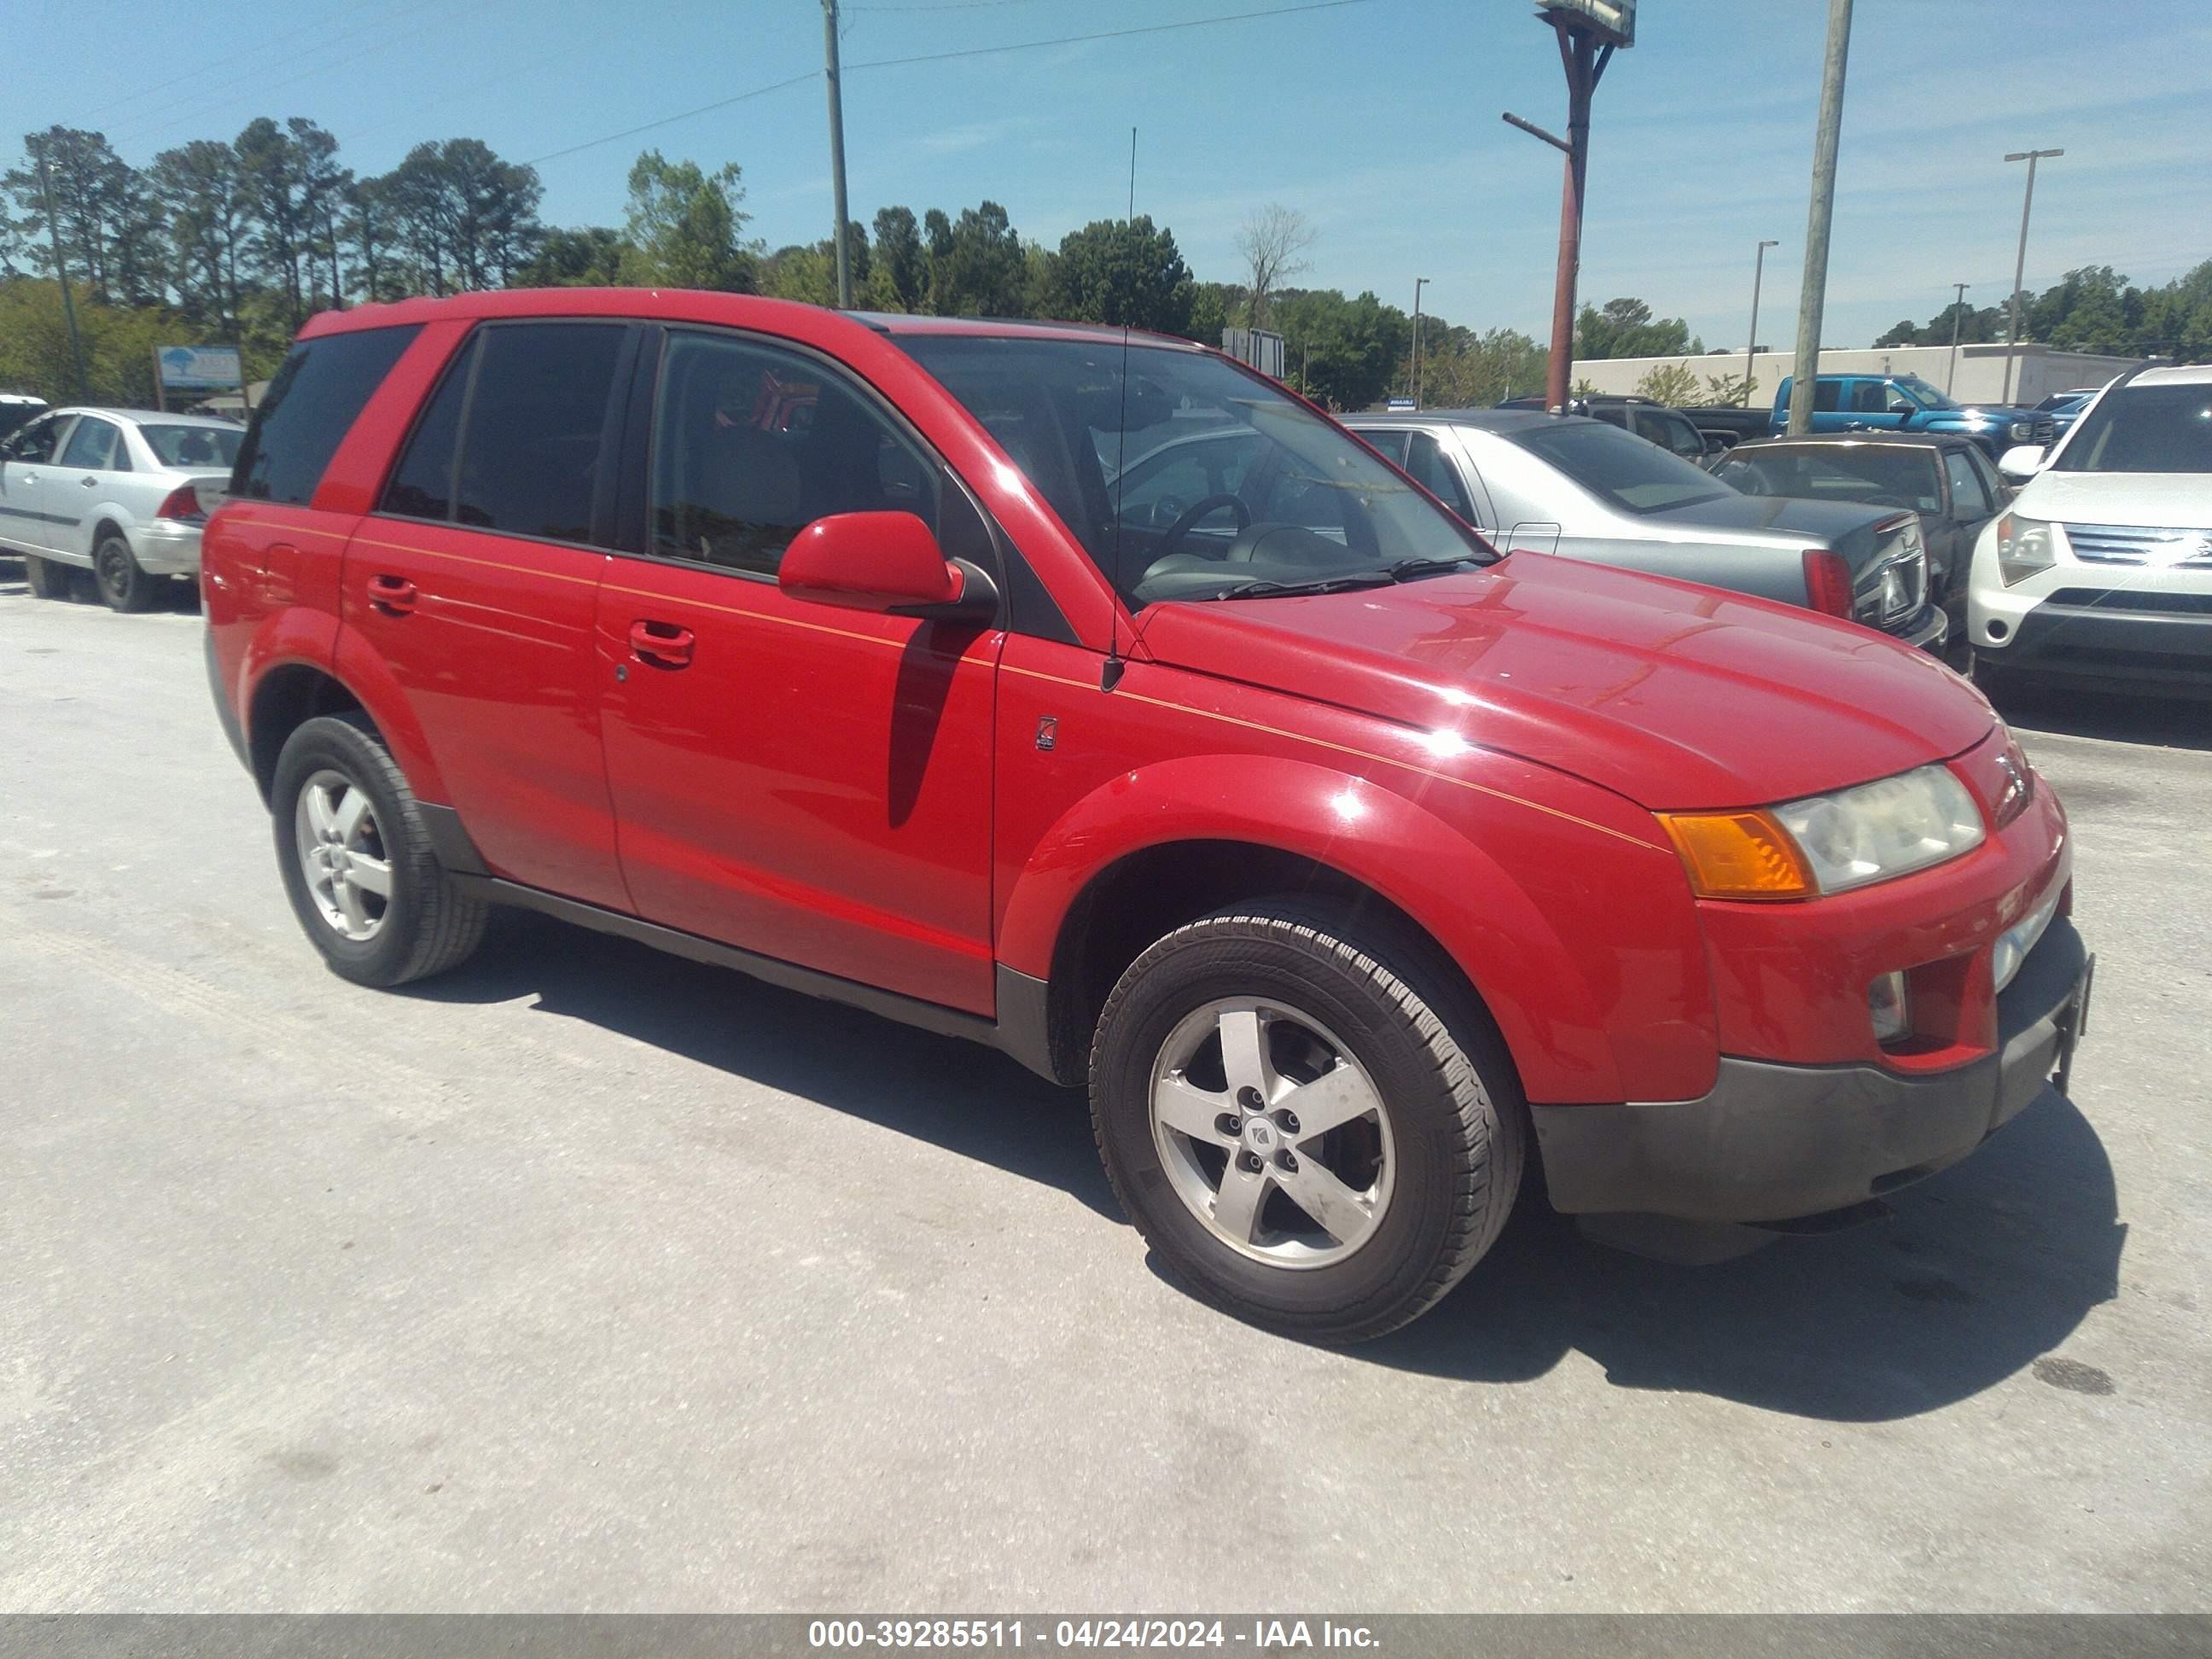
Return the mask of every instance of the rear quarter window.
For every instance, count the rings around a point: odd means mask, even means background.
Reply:
[[[420,331],[416,325],[332,334],[295,343],[264,395],[240,449],[230,490],[235,496],[306,505],[343,437],[393,365]]]

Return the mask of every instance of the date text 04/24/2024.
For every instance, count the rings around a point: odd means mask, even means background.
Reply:
[[[1223,1619],[1168,1619],[1133,1617],[1066,1619],[1032,1626],[1022,1620],[1004,1619],[827,1620],[811,1621],[808,1632],[809,1646],[817,1650],[860,1649],[915,1651],[1035,1647],[1062,1650],[1222,1648],[1233,1644],[1257,1653],[1316,1649],[1372,1650],[1377,1642],[1366,1626],[1292,1619],[1254,1619],[1247,1629],[1237,1629]]]

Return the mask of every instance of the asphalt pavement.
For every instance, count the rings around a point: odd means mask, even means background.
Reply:
[[[994,1054],[534,917],[506,916],[471,967],[401,994],[356,990],[324,971],[282,898],[265,813],[209,706],[197,617],[31,600],[15,564],[0,567],[0,1610],[2207,1610],[2212,1595],[2212,711],[2068,697],[2011,711],[2078,835],[2078,921],[2100,963],[2071,1102],[2049,1092],[1967,1164],[1899,1194],[1888,1221],[1692,1270],[1613,1254],[1530,1206],[1467,1283],[1415,1328],[1350,1353],[1301,1347],[1206,1311],[1158,1272],[1099,1174],[1082,1103]]]

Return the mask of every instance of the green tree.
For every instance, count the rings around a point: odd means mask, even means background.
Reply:
[[[608,227],[586,227],[575,229],[550,228],[545,232],[532,258],[515,270],[512,284],[518,287],[619,286],[621,263],[626,246],[620,232]]]
[[[237,316],[240,298],[241,256],[250,222],[249,192],[233,147],[220,141],[201,139],[155,155],[149,173],[155,210],[165,223],[170,251],[168,275],[185,316],[227,332]]]
[[[1704,404],[1707,406],[1748,406],[1759,384],[1753,376],[1724,374],[1705,376]]]
[[[1687,362],[1654,365],[1639,380],[1636,388],[1637,394],[1671,406],[1679,406],[1695,402],[1698,391],[1698,378]]]
[[[1394,386],[1410,340],[1410,320],[1403,311],[1384,304],[1370,291],[1351,299],[1332,290],[1279,290],[1270,303],[1285,340],[1286,369],[1301,377],[1305,394],[1337,410],[1358,410],[1376,403]]]
[[[1156,228],[1148,215],[1130,221],[1097,221],[1062,238],[1051,273],[1049,293],[1054,313],[1067,319],[1181,334],[1189,327],[1195,296],[1193,279],[1170,231]]]
[[[927,256],[915,215],[904,206],[880,209],[874,217],[874,267],[871,272],[872,282],[877,270],[881,270],[896,304],[885,308],[911,313],[921,309],[927,297]]]
[[[740,167],[730,162],[709,174],[691,161],[669,162],[657,149],[641,155],[629,173],[626,251],[621,265],[624,282],[634,285],[699,289],[744,293],[758,291],[758,246],[741,240],[750,216],[740,207],[744,197]]]
[[[1580,360],[1693,355],[1703,351],[1701,341],[1692,340],[1684,319],[1655,319],[1650,306],[1641,300],[1624,297],[1609,300],[1601,307],[1584,306],[1579,313],[1576,333],[1576,357]]]
[[[1026,314],[1028,267],[1022,244],[1003,206],[987,199],[976,207],[963,210],[956,222],[933,208],[925,217],[925,229],[928,248],[928,311],[939,315],[1018,317]]]

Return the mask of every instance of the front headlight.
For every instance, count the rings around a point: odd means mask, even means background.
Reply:
[[[2025,442],[2032,438],[2033,432],[2033,422],[2027,421],[2013,421],[2008,428],[2010,437],[2016,442]]]
[[[1821,893],[1843,891],[1930,866],[1971,850],[1984,839],[1985,827],[1972,797],[1945,766],[1939,763],[1853,788],[1784,804],[1773,809],[1774,817],[1802,852]]]
[[[2001,581],[2008,587],[2053,566],[2056,561],[2055,526],[2050,523],[2008,513],[1999,520],[1996,528],[1997,560]]]

